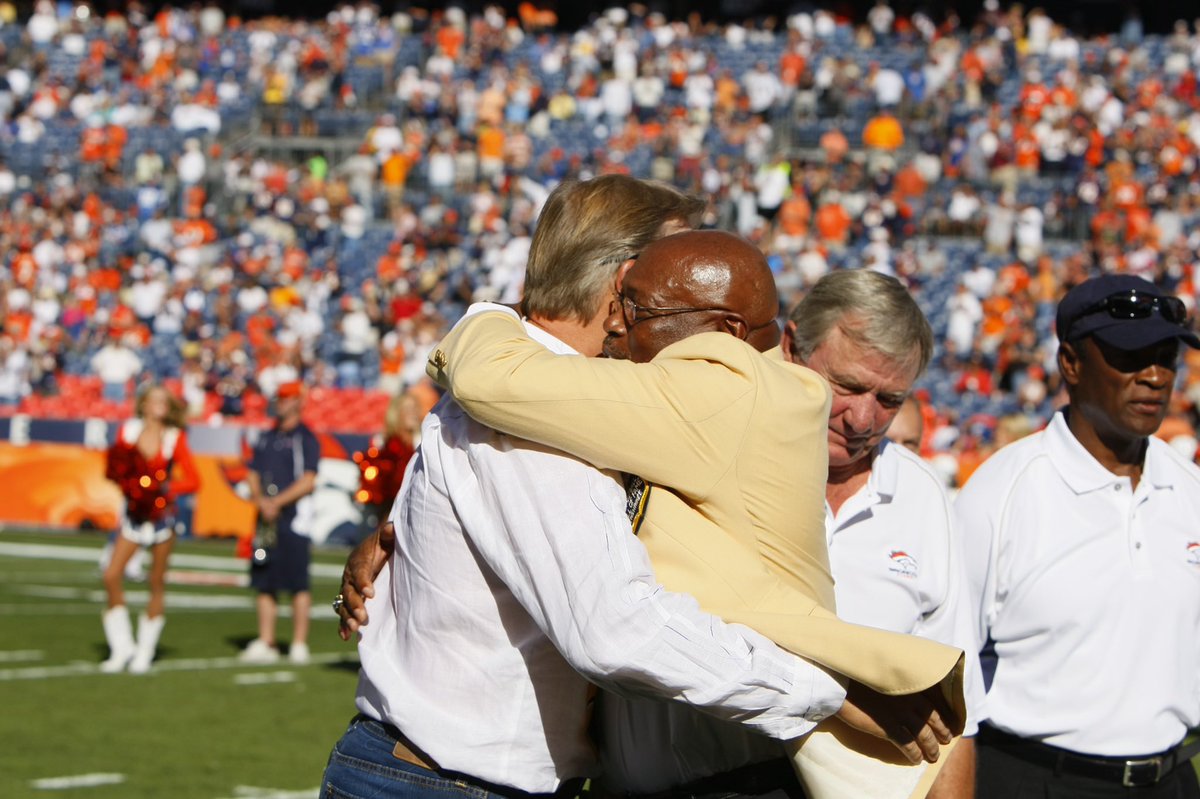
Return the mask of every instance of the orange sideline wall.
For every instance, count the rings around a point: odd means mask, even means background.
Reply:
[[[70,444],[32,443],[20,446],[0,441],[0,525],[11,526],[78,528],[86,522],[99,529],[116,529],[122,500],[116,486],[104,478],[105,456],[103,451]],[[252,534],[255,517],[253,506],[235,494],[221,470],[228,458],[196,454],[194,458],[202,481],[194,502],[193,531],[196,536],[213,537],[248,536]]]

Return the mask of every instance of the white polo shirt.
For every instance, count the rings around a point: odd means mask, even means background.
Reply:
[[[983,691],[971,606],[968,600],[960,545],[955,530],[952,510],[941,480],[929,465],[907,449],[885,440],[877,451],[867,483],[834,514],[826,504],[826,528],[839,617],[848,621],[927,638],[960,648],[966,653],[965,695],[968,711],[966,736],[976,732]]]
[[[979,467],[956,500],[969,584],[978,617],[980,640],[994,640],[996,668],[984,702],[984,717],[1000,729],[1082,753],[1109,756],[1150,754],[1169,748],[1200,722],[1200,471],[1161,441],[1150,438],[1141,479],[1132,491],[1130,479],[1110,473],[1074,438],[1061,411],[1044,431],[1007,446]]]

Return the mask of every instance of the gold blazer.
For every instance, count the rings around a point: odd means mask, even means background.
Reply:
[[[461,322],[431,355],[427,371],[473,418],[496,429],[567,452],[600,467],[639,476],[652,486],[637,532],[648,550],[657,577],[667,589],[693,595],[704,608],[727,621],[750,626],[790,651],[886,694],[911,694],[942,683],[956,711],[963,717],[961,651],[936,642],[845,622],[836,617],[824,524],[829,387],[815,372],[783,360],[778,349],[766,355],[725,333],[703,333],[673,344],[648,363],[555,355],[527,336],[522,322],[510,313],[479,313]],[[899,762],[890,746],[883,747],[882,758]]]

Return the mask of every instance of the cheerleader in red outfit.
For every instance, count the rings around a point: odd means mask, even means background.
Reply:
[[[103,615],[103,625],[111,656],[100,665],[103,672],[119,672],[127,667],[132,674],[148,672],[164,623],[165,579],[168,559],[174,540],[173,500],[177,496],[195,491],[199,485],[199,476],[187,443],[184,404],[162,386],[151,385],[142,390],[135,405],[136,418],[124,422],[108,454],[106,476],[118,484],[126,502],[122,524],[111,559],[102,575],[107,594],[107,609]],[[136,641],[124,597],[123,582],[125,566],[139,547],[151,549],[152,563],[149,578],[150,598],[145,612],[139,617]]]

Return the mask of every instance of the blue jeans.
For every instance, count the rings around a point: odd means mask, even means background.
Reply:
[[[358,715],[350,724],[346,732],[333,748],[322,781],[320,799],[373,799],[380,797],[407,799],[504,799],[500,795],[457,778],[447,777],[396,758],[393,754],[394,740],[379,722]]]

